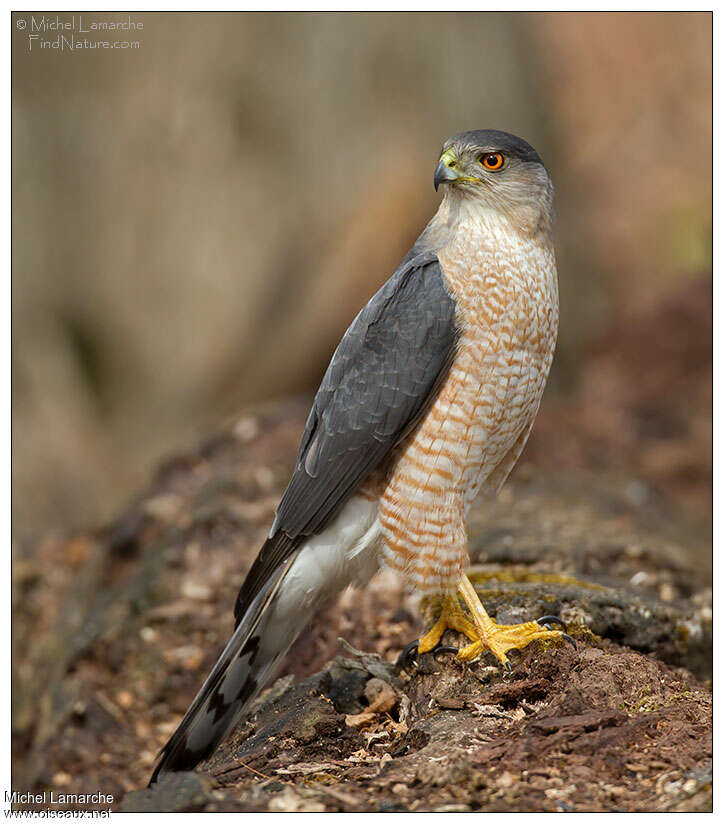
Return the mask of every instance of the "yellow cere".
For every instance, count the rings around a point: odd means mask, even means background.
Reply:
[[[451,148],[442,153],[440,158],[440,162],[444,162],[448,167],[454,166],[456,162],[456,157],[454,152]]]

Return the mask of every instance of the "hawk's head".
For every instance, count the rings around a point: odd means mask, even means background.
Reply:
[[[434,178],[435,189],[444,184],[448,194],[454,193],[466,199],[477,201],[482,207],[502,213],[524,228],[532,228],[551,221],[553,189],[549,174],[536,150],[524,140],[511,134],[495,130],[475,130],[459,134],[444,142]]]

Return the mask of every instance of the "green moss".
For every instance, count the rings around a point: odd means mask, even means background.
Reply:
[[[580,580],[572,576],[555,573],[532,572],[527,567],[519,566],[512,566],[490,571],[472,568],[468,573],[468,578],[478,590],[478,585],[490,581],[496,581],[502,583],[526,583],[555,584],[578,587],[600,592],[606,592],[608,588],[589,582]],[[490,590],[485,590],[487,595]]]
[[[646,685],[640,691],[636,700],[625,702],[623,708],[626,712],[633,713],[649,713],[660,709],[664,706],[693,697],[693,693],[689,690],[685,690],[666,697],[652,695],[652,689],[650,685]]]
[[[303,782],[304,786],[311,786],[315,784],[333,785],[340,783],[338,778],[326,770],[320,770],[319,772],[308,775],[304,777]]]
[[[667,703],[672,703],[679,700],[686,699],[691,699],[695,697],[695,695],[691,690],[686,690],[674,694],[667,699]]]

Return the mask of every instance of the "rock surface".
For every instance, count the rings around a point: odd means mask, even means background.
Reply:
[[[156,752],[176,725],[231,630],[234,596],[268,528],[296,451],[306,404],[291,404],[251,414],[193,454],[169,462],[112,528],[94,533],[48,539],[14,562],[13,789],[111,793],[116,808],[139,810],[711,810],[711,547],[709,531],[665,505],[641,481],[626,476],[519,472],[497,500],[476,503],[471,519],[472,578],[492,616],[516,622],[555,612],[568,621],[579,648],[534,645],[512,656],[514,674],[506,676],[487,657],[465,666],[444,655],[423,657],[406,672],[392,666],[400,650],[425,627],[417,602],[391,573],[381,573],[363,592],[347,593],[324,609],[290,654],[285,674],[259,699],[255,710],[198,773],[170,777],[145,790]]]

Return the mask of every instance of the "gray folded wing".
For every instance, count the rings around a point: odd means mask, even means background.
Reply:
[[[458,335],[455,319],[455,301],[448,291],[438,259],[433,253],[423,253],[405,262],[362,309],[348,329],[333,356],[318,391],[305,428],[294,472],[279,506],[269,540],[264,544],[241,589],[235,611],[237,622],[274,569],[299,546],[304,537],[320,532],[338,511],[340,507],[401,440],[414,428],[431,404],[453,361]]]

